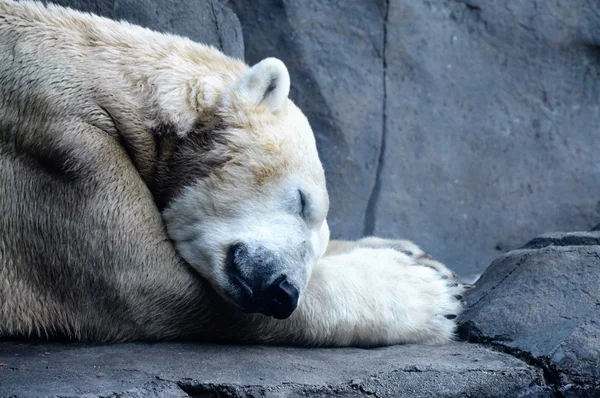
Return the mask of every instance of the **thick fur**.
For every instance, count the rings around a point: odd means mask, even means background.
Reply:
[[[454,274],[409,241],[392,241],[370,238],[355,242],[330,242],[325,218],[329,206],[323,172],[309,124],[288,97],[290,80],[285,66],[277,59],[267,59],[252,68],[211,48],[185,39],[51,5],[0,0],[0,239],[0,336],[66,337],[80,340],[113,341],[186,338],[238,342],[267,342],[309,345],[380,345],[411,342],[437,343],[451,340],[463,286],[450,281]],[[238,241],[247,244],[249,253],[272,268],[239,270],[244,278],[268,278],[284,273],[301,294],[299,307],[285,321],[240,311],[239,289],[226,273],[227,248]]]

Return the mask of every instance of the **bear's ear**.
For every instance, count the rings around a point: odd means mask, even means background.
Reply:
[[[288,71],[283,62],[275,58],[266,58],[249,69],[242,79],[238,88],[238,92],[244,100],[254,106],[267,105],[271,111],[275,112],[284,108],[290,91],[290,79]]]

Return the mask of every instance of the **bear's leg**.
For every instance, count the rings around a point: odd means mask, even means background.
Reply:
[[[356,248],[386,248],[393,249],[408,256],[421,265],[435,269],[447,279],[451,279],[457,276],[450,269],[440,262],[433,260],[431,256],[423,251],[421,248],[411,241],[407,240],[398,240],[386,239],[375,237],[366,237],[356,241],[333,240],[329,242],[325,256],[340,254],[345,253]]]

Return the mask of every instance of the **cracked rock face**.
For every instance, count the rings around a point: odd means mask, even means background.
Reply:
[[[533,240],[520,249],[509,253],[493,262],[477,283],[477,287],[467,297],[469,308],[462,317],[461,335],[471,342],[483,343],[512,354],[544,369],[547,382],[556,390],[567,396],[600,395],[600,245],[600,232],[580,232],[582,233],[547,234]]]
[[[157,31],[175,34],[188,37],[193,40],[215,46],[225,53],[236,58],[243,59],[244,55],[243,39],[239,22],[236,16],[230,9],[225,7],[217,0],[197,1],[191,2],[184,0],[101,0],[52,0],[42,2],[56,4],[118,20],[125,20]]]
[[[290,67],[294,90],[292,94],[313,123],[328,178],[331,201],[332,236],[354,238],[364,233],[411,239],[465,277],[478,274],[498,255],[547,230],[587,230],[600,221],[600,173],[595,165],[600,148],[600,16],[596,0],[509,0],[505,1],[459,0],[312,1],[266,0],[247,2],[236,0],[229,2],[240,19],[245,38],[247,60],[254,62],[266,56],[280,56]]]
[[[0,396],[25,397],[35,396],[40,397],[196,397],[216,396],[229,397],[264,396],[357,397],[367,395],[405,397],[450,397],[549,396],[540,370],[511,356],[467,343],[456,343],[440,346],[399,346],[368,350],[354,349],[308,349],[277,347],[243,347],[172,343],[146,344],[141,343],[103,346],[0,343]]]

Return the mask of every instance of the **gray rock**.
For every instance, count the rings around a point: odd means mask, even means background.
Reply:
[[[253,62],[267,56],[279,56],[291,67],[295,98],[314,124],[330,185],[332,236],[355,238],[359,232],[411,239],[466,277],[480,273],[498,254],[517,247],[524,241],[545,231],[589,229],[600,221],[600,172],[596,158],[600,150],[600,20],[597,0],[513,0],[493,2],[478,0],[418,0],[367,2],[265,0],[249,2],[231,1],[244,30],[247,59]],[[381,148],[383,152],[380,164],[376,159]]]
[[[383,120],[383,63],[384,11],[380,2],[367,2],[358,0],[340,1],[307,0],[302,2],[287,0],[231,0],[230,4],[240,19],[243,27],[247,63],[253,64],[266,57],[274,56],[284,60],[290,72],[292,83],[291,97],[307,115],[315,133],[321,159],[325,167],[331,204],[329,222],[334,237],[358,238],[362,236],[365,222],[369,222],[368,203],[375,185],[381,143]]]
[[[243,39],[239,22],[234,13],[228,8],[223,6],[219,0],[196,1],[192,2],[184,0],[107,0],[103,1],[91,0],[51,0],[44,3],[53,3],[96,14],[112,19],[123,20],[162,32],[175,34],[188,37],[195,41],[215,46],[227,54],[243,60],[244,54]]]
[[[549,246],[573,246],[596,245],[600,245],[600,231],[592,231],[588,232],[557,232],[544,234],[531,240],[520,249],[537,249]]]
[[[278,347],[246,346],[242,347],[173,343],[146,344],[142,343],[100,346],[49,344],[36,345],[0,342],[0,396],[27,397],[33,396],[90,397],[141,397],[222,396],[233,397],[256,396],[345,396],[450,397],[465,396],[488,397],[543,397],[550,396],[540,371],[511,356],[466,343],[456,343],[440,346],[399,346],[368,350],[356,349],[305,349]]]
[[[600,394],[600,289],[600,246],[594,244],[590,245],[565,246],[559,244],[547,245],[535,250],[541,240],[539,238],[524,246],[530,248],[510,252],[492,263],[477,283],[477,287],[465,299],[471,304],[461,319],[460,335],[472,342],[485,343],[544,368],[547,380],[556,390],[568,395],[588,394],[594,396]],[[551,236],[555,242],[574,241],[577,235],[585,241],[589,238],[590,233],[573,233],[562,235],[545,235],[548,243]]]
[[[588,229],[600,219],[600,169],[595,165],[600,148],[600,18],[597,1],[575,1],[513,0],[494,2],[476,0],[462,1],[399,1],[391,0],[387,27],[386,148],[381,176],[381,193],[376,209],[376,233],[384,236],[403,235],[412,238],[441,260],[468,275],[482,270],[499,252],[518,247],[520,243],[544,231]]]

